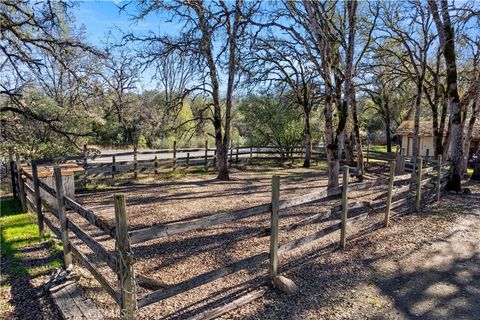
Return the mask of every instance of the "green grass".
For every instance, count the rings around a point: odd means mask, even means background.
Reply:
[[[385,145],[370,145],[370,150],[380,152],[387,152],[387,146]],[[364,149],[365,153],[367,150],[366,146]],[[392,146],[392,150],[394,149]]]
[[[48,262],[44,265],[31,268],[24,266],[21,262],[22,257],[19,251],[22,248],[34,244],[38,244],[44,242],[48,242],[48,247],[52,255],[58,256],[59,249],[54,243],[50,236],[41,237],[39,233],[37,224],[31,213],[21,213],[21,206],[19,202],[12,199],[8,200],[2,200],[0,204],[0,209],[1,251],[2,259],[10,259],[11,261],[9,268],[8,273],[17,275],[26,274],[33,276],[51,271],[55,267],[62,265],[58,258]]]
[[[472,175],[474,171],[474,169],[472,168],[467,168],[467,173],[468,175]]]

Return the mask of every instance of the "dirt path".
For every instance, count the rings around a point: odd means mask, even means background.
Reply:
[[[415,319],[478,319],[480,314],[480,213],[480,188],[476,186],[472,195],[447,195],[440,206],[433,206],[424,210],[421,214],[403,217],[396,220],[391,228],[379,230],[369,235],[350,242],[346,251],[311,257],[299,266],[286,270],[282,273],[295,281],[302,290],[296,297],[288,297],[271,290],[261,299],[226,315],[224,319]]]

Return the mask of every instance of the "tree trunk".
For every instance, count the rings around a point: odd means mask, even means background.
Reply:
[[[422,95],[423,91],[423,77],[419,77],[422,79],[417,79],[417,92],[415,105],[414,128],[414,134],[412,146],[412,156],[411,161],[413,165],[414,170],[412,170],[412,181],[416,176],[416,167],[418,154],[419,140],[419,127],[421,108]]]
[[[329,89],[326,89],[325,106],[324,115],[325,113],[325,147],[328,169],[328,189],[334,188],[339,186],[338,180],[339,174],[339,155],[338,146],[334,138],[332,112],[332,95],[328,93]]]
[[[359,123],[357,113],[357,107],[356,102],[355,91],[353,87],[351,92],[352,96],[350,102],[351,100],[351,107],[354,130],[353,130],[356,148],[357,156],[357,174],[356,176],[359,181],[363,181],[364,168],[363,155],[363,151],[361,139],[360,134]]]
[[[225,139],[222,134],[222,119],[220,99],[219,79],[215,60],[213,52],[212,35],[208,27],[208,23],[203,11],[203,7],[196,8],[199,21],[199,27],[202,32],[202,42],[201,40],[202,52],[206,58],[211,84],[211,91],[214,109],[213,122],[215,133],[215,139],[217,155],[217,165],[218,173],[217,178],[221,180],[229,180],[227,152],[228,144],[228,139]],[[226,122],[228,123],[230,117],[227,117]]]
[[[311,131],[310,124],[310,115],[308,112],[304,112],[305,122],[305,157],[304,161],[303,166],[307,168],[310,167],[311,158],[312,154]]]
[[[480,81],[477,77],[473,85],[475,94],[472,98],[471,96],[472,102],[472,113],[468,125],[466,134],[464,140],[464,160],[463,164],[462,173],[467,171],[470,146],[472,138],[474,126],[480,113],[480,93],[478,92],[480,89]],[[477,76],[478,78],[478,73]]]
[[[217,157],[217,179],[222,180],[229,180],[228,159],[228,149],[223,143],[216,141]]]
[[[457,73],[455,49],[455,37],[453,28],[451,25],[447,0],[441,0],[441,12],[443,20],[441,20],[436,2],[433,0],[429,0],[429,6],[439,34],[440,42],[443,48],[443,53],[446,66],[446,79],[448,95],[448,100],[450,108],[451,128],[451,145],[452,145],[450,174],[446,190],[461,191],[461,174],[463,159],[463,142],[462,111],[457,85]]]

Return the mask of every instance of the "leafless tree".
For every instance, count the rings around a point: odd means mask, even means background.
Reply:
[[[74,36],[65,31],[69,21],[68,10],[71,5],[64,1],[55,1],[33,2],[25,0],[9,0],[0,2],[0,19],[2,23],[0,30],[0,49],[2,53],[0,64],[0,75],[2,79],[0,86],[0,94],[8,99],[8,103],[2,104],[0,112],[10,112],[20,115],[33,121],[40,121],[49,126],[51,130],[64,134],[73,134],[73,132],[65,132],[56,118],[45,114],[38,114],[23,103],[21,98],[23,90],[35,80],[35,74],[38,75],[45,66],[53,61],[61,66],[65,72],[69,73],[75,78],[78,72],[65,59],[65,54],[69,49],[75,49],[99,55],[98,51],[80,41],[78,37]],[[49,61],[45,61],[44,57],[48,57]]]
[[[421,110],[428,59],[428,54],[435,37],[431,32],[432,20],[428,10],[420,3],[415,1],[398,3],[390,2],[386,2],[382,3],[381,19],[382,23],[378,28],[381,34],[377,40],[377,50],[383,54],[389,55],[397,60],[397,65],[393,68],[395,72],[411,79],[416,87],[416,92],[414,114],[414,135],[412,147],[412,161],[415,168],[418,154],[419,142],[419,127]],[[414,169],[412,177],[416,174]],[[380,44],[378,40],[382,41]]]
[[[450,17],[448,2],[447,0],[440,0],[440,9],[435,0],[428,0],[429,8],[438,31],[439,41],[442,48],[446,67],[446,79],[451,121],[451,146],[452,144],[450,175],[447,185],[447,190],[461,191],[461,178],[463,159],[463,137],[462,114],[462,107],[458,90],[458,79],[455,46],[455,34]]]
[[[248,71],[249,76],[247,80],[249,86],[254,87],[262,86],[269,91],[273,88],[286,98],[290,98],[292,106],[297,107],[302,111],[304,126],[305,148],[304,167],[310,167],[310,163],[312,155],[312,141],[311,116],[314,109],[320,104],[321,96],[319,78],[313,66],[306,56],[304,50],[300,47],[294,45],[287,40],[277,37],[271,32],[265,31],[266,35],[257,37],[248,59],[244,66]]]
[[[182,24],[182,32],[179,36],[158,35],[152,32],[146,36],[129,35],[125,39],[149,45],[155,45],[162,48],[161,53],[154,56],[156,58],[168,56],[171,52],[179,52],[196,62],[197,70],[201,76],[204,94],[211,98],[211,106],[213,110],[211,118],[215,131],[214,135],[217,152],[218,179],[229,180],[229,173],[227,160],[231,126],[231,114],[234,101],[234,91],[239,80],[240,46],[245,40],[250,19],[258,8],[259,2],[249,2],[238,0],[231,2],[220,0],[206,3],[202,1],[176,1],[168,2],[142,1],[137,5],[136,19],[142,19],[151,12],[162,11],[169,14],[172,19]],[[225,77],[225,98],[222,100],[221,85]]]

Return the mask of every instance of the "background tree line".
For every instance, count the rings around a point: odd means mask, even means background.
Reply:
[[[305,150],[304,167],[310,166],[313,145],[324,144],[327,156],[329,187],[337,186],[341,154],[357,169],[357,175],[361,180],[363,173],[362,147],[367,139],[384,141],[391,152],[395,128],[404,120],[414,120],[413,152],[415,160],[420,120],[430,120],[434,129],[435,153],[453,161],[449,188],[458,189],[472,132],[479,110],[479,31],[480,27],[478,2],[468,1],[456,4],[443,0],[393,2],[387,1],[275,1],[137,1],[117,8],[139,23],[151,14],[174,24],[179,32],[162,32],[153,29],[142,32],[121,31],[107,37],[103,46],[93,47],[76,23],[71,3],[59,1],[33,2],[24,0],[0,2],[2,60],[0,66],[1,76],[0,118],[2,125],[2,147],[13,145],[28,157],[53,156],[79,152],[83,143],[109,147],[169,147],[174,139],[182,146],[201,146],[207,139],[217,150],[219,179],[228,179],[227,155],[229,146],[249,144],[279,146],[287,153],[292,146],[304,145]],[[154,83],[157,89],[146,89],[146,83]]]

